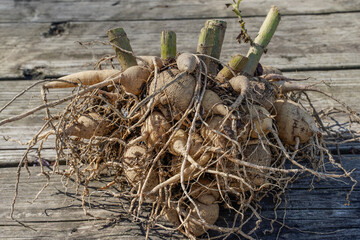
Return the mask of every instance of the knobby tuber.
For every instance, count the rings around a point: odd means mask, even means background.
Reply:
[[[222,178],[221,182],[222,186],[226,184],[233,189],[230,189],[240,194],[250,190],[248,186],[252,187],[253,191],[257,189],[260,190],[260,188],[270,180],[267,176],[269,172],[265,170],[261,170],[254,168],[244,167],[240,167],[231,161],[227,161],[225,167],[227,172],[234,175],[239,176],[243,176],[242,181],[232,178],[228,177]],[[270,167],[272,162],[272,158],[270,149],[267,145],[263,145],[258,142],[256,142],[245,147],[243,151],[243,158],[246,162],[251,163],[255,165],[260,166]]]
[[[138,188],[144,184],[145,177],[148,172],[146,166],[151,160],[151,154],[149,154],[147,149],[143,146],[139,145],[132,145],[124,151],[123,158],[122,162],[124,166],[125,175],[126,177],[133,187]],[[149,179],[146,183],[145,192],[147,192],[154,188],[159,182],[158,174],[154,171],[150,173]]]
[[[148,68],[143,67],[139,66],[133,66],[128,68],[127,68],[122,74],[119,80],[119,82],[126,92],[136,95],[140,95],[141,91],[143,85],[148,79],[151,73]]]
[[[84,85],[93,85],[97,83],[101,82],[108,78],[119,75],[122,71],[114,69],[109,69],[107,70],[92,70],[80,72],[72,74],[62,77],[59,78],[59,80],[65,80],[63,81],[55,81],[44,84],[45,89],[46,88],[66,88],[75,87],[79,85],[79,84]]]
[[[191,233],[195,236],[199,236],[205,233],[208,229],[207,227],[192,220],[197,220],[199,221],[201,216],[201,218],[203,218],[207,224],[214,224],[218,218],[219,216],[219,206],[217,203],[209,204],[204,204],[194,199],[195,205],[191,205],[189,209],[190,214],[190,218],[188,222],[186,223],[185,224],[185,228],[188,229],[190,233]],[[197,207],[199,212],[200,212],[200,217],[197,212],[196,209]]]
[[[108,134],[114,127],[108,119],[98,114],[93,112],[94,113],[85,114],[76,119],[72,124],[66,127],[64,133],[67,135],[74,136],[82,138],[89,139],[94,136],[104,136]]]
[[[298,138],[300,143],[308,142],[311,137],[320,132],[316,125],[315,121],[311,115],[306,111],[298,104],[290,100],[283,100],[281,99],[274,102],[274,109],[275,121],[278,128],[280,138],[284,143],[292,145],[296,145],[296,139]]]
[[[137,60],[138,66],[145,67],[146,67],[150,68],[153,72],[155,69],[154,60],[158,69],[159,68],[160,69],[163,65],[164,64],[161,58],[156,56],[139,56]]]
[[[197,63],[196,59],[194,55],[190,53],[183,53],[179,55],[176,60],[177,66],[180,71],[184,71],[188,73],[192,73],[195,70]]]
[[[272,120],[270,117],[270,113],[264,108],[260,106],[256,105],[252,105],[249,110],[249,120],[252,122],[251,127],[250,136],[253,138],[260,138],[266,135],[271,131],[272,127]]]
[[[205,114],[211,113],[225,116],[226,115],[227,115],[229,111],[228,111],[227,107],[223,104],[221,99],[214,91],[210,90],[206,90],[203,97],[201,105],[203,107]]]
[[[223,123],[224,118],[222,116],[216,115],[207,121],[208,126],[204,125],[201,127],[200,131],[201,135],[205,141],[209,141],[211,142],[213,146],[218,147],[222,149],[226,149],[226,145],[227,147],[229,141],[226,138],[226,137],[219,134],[216,132],[219,132],[226,135],[230,133],[231,135],[231,123],[228,119],[224,122]]]
[[[150,85],[149,94],[152,94],[163,87],[178,77],[177,81],[166,88],[159,94],[154,98],[156,98],[156,102],[165,105],[169,104],[177,110],[184,111],[188,108],[191,101],[193,97],[195,89],[195,78],[191,75],[186,74],[180,75],[182,73],[176,69],[168,69],[158,74],[158,78],[157,81],[152,81]]]
[[[153,111],[148,117],[145,121],[141,129],[142,137],[143,135],[149,147],[162,142],[166,142],[167,138],[167,132],[171,127],[171,125],[161,113],[159,112]]]

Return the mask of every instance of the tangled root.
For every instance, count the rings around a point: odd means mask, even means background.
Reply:
[[[261,77],[250,78],[248,89],[243,92],[244,98],[236,109],[231,109],[241,91],[234,91],[231,86],[222,87],[207,76],[204,64],[197,58],[196,69],[186,72],[180,72],[171,61],[160,69],[156,65],[151,77],[138,95],[128,93],[118,83],[108,87],[103,86],[87,91],[80,91],[87,86],[80,86],[79,92],[84,93],[73,96],[64,111],[55,115],[47,114],[48,120],[29,145],[41,144],[51,135],[55,135],[56,163],[54,170],[59,166],[59,159],[66,159],[68,168],[63,175],[69,178],[74,178],[78,187],[84,182],[83,197],[89,194],[88,183],[102,178],[105,173],[114,176],[112,184],[121,184],[123,189],[128,189],[127,197],[131,203],[129,211],[137,221],[145,203],[150,201],[152,208],[148,221],[164,216],[174,224],[174,228],[181,231],[190,238],[201,236],[210,229],[225,233],[238,233],[250,240],[253,230],[243,233],[243,226],[248,220],[243,213],[249,211],[260,220],[258,204],[268,193],[283,193],[290,182],[296,180],[299,175],[306,173],[323,178],[329,177],[336,178],[349,177],[355,182],[347,171],[332,160],[331,164],[343,170],[343,174],[328,174],[320,171],[326,157],[334,159],[326,147],[323,136],[331,134],[331,128],[325,128],[320,119],[327,113],[313,111],[311,119],[322,130],[322,135],[309,130],[307,134],[308,139],[296,138],[284,142],[283,126],[287,121],[275,112],[277,102],[294,100],[312,106],[305,92],[291,92],[284,94],[270,80]],[[220,227],[216,225],[219,214],[220,205],[224,205],[243,216],[240,222],[231,227]],[[206,105],[206,112],[201,102],[206,90],[211,90],[219,96],[222,103],[215,101],[213,106]],[[346,108],[351,117],[358,121],[359,116]],[[219,115],[213,111],[220,104],[223,114]],[[308,160],[300,163],[299,159]]]

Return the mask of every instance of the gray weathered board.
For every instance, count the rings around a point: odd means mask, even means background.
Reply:
[[[34,82],[36,78],[55,77],[87,69],[91,69],[101,56],[114,54],[112,48],[101,43],[106,40],[106,30],[115,27],[125,27],[136,55],[159,55],[160,37],[161,30],[176,30],[178,41],[178,51],[195,51],[199,32],[206,19],[218,18],[226,20],[228,24],[221,60],[226,61],[235,53],[246,54],[248,46],[238,44],[235,39],[239,31],[239,24],[230,9],[226,9],[225,4],[232,1],[202,0],[153,1],[107,0],[102,1],[90,0],[1,0],[0,5],[0,78],[2,86],[0,90],[0,108],[17,93]],[[279,67],[290,77],[303,78],[310,77],[309,83],[324,81],[332,85],[323,89],[347,103],[356,111],[360,111],[358,91],[360,93],[360,0],[288,0],[243,0],[240,5],[250,34],[255,36],[270,6],[277,5],[282,13],[282,20],[274,37],[268,47],[268,53],[262,57],[262,63]],[[117,219],[112,222],[92,219],[83,215],[79,198],[70,191],[66,195],[58,176],[53,177],[51,185],[34,204],[28,204],[45,181],[44,177],[37,176],[35,166],[30,179],[23,171],[20,195],[15,216],[37,231],[26,229],[8,218],[15,179],[15,169],[26,147],[13,141],[6,141],[0,137],[0,238],[26,238],[30,239],[67,238],[137,239],[145,236],[145,227],[132,222],[125,216],[118,200],[98,197],[92,211],[96,216],[110,216]],[[284,227],[279,235],[279,239],[355,239],[360,237],[360,191],[358,185],[350,198],[351,206],[345,206],[345,198],[350,186],[333,180],[324,180],[315,184],[315,189],[308,193],[310,178],[305,178],[293,185],[287,196],[286,223],[291,229]],[[44,112],[40,112],[23,120],[0,127],[0,135],[15,140],[28,141],[41,126]],[[0,120],[24,112],[41,103],[39,87],[35,87],[7,109],[0,113]],[[313,97],[315,107],[340,106],[334,102],[316,93]],[[177,233],[169,233],[159,230],[150,231],[151,239],[183,238]],[[347,169],[360,168],[360,155],[355,155],[342,160]],[[273,204],[269,199],[263,203],[263,215],[271,218]],[[66,90],[52,90],[49,100],[55,100],[67,94]],[[53,160],[52,143],[47,143],[43,157]],[[275,225],[276,232],[269,235],[256,234],[259,239],[275,239],[279,225]],[[352,145],[345,148],[345,152],[360,153],[358,145]],[[37,157],[35,149],[30,155],[30,161],[35,162]],[[221,219],[230,218],[227,211],[223,210]],[[279,209],[279,220],[284,213],[284,204]],[[359,181],[359,171],[355,170],[354,177]],[[53,112],[60,111],[64,106],[57,106]],[[92,45],[80,44],[93,41]]]
[[[28,78],[36,76],[57,76],[91,68],[101,56],[114,54],[110,46],[97,43],[91,47],[82,47],[78,42],[106,41],[106,30],[115,27],[124,27],[130,40],[136,55],[159,55],[160,35],[162,30],[167,29],[177,31],[178,51],[195,51],[199,32],[207,18],[227,17],[228,26],[221,59],[226,60],[236,52],[246,54],[248,46],[238,44],[235,39],[239,32],[239,24],[230,10],[224,8],[226,1],[177,1],[170,3],[162,2],[170,7],[162,8],[160,2],[144,1],[135,2],[109,1],[96,2],[60,1],[51,2],[45,1],[2,1],[0,24],[1,53],[0,78]],[[243,11],[246,16],[247,25],[250,35],[255,36],[271,4],[279,4],[280,9],[284,8],[284,15],[276,33],[268,48],[268,53],[261,62],[275,66],[287,71],[321,69],[359,68],[360,64],[358,39],[360,38],[360,1],[309,1],[295,1],[283,1],[253,1],[244,1]],[[152,17],[143,18],[149,13]],[[261,10],[255,11],[262,4]],[[111,5],[118,2],[115,6]]]
[[[74,194],[71,181],[66,190],[59,176],[52,176],[50,184],[35,202],[31,203],[33,198],[46,182],[46,177],[38,175],[39,171],[38,167],[30,167],[31,174],[30,178],[24,169],[20,181],[19,195],[14,216],[29,228],[25,228],[9,218],[10,206],[13,197],[16,174],[16,168],[0,168],[0,176],[7,176],[6,178],[0,177],[0,184],[2,188],[0,198],[0,238],[11,238],[15,236],[21,238],[52,238],[50,237],[76,239],[80,238],[123,239],[134,239],[143,238],[145,229],[140,223],[132,223],[124,208],[128,207],[127,201],[112,197],[104,191],[97,191],[97,187],[107,184],[94,183],[90,197],[91,208],[87,210],[96,217],[107,218],[107,220],[101,220],[85,216],[81,204],[81,196]],[[345,205],[347,202],[346,197],[352,185],[349,181],[320,180],[307,177],[299,180],[294,184],[290,186],[286,194],[287,204],[282,203],[278,208],[278,222],[282,222],[286,212],[285,220],[286,226],[279,232],[280,225],[275,222],[274,227],[274,232],[265,234],[260,231],[255,232],[259,239],[275,239],[278,233],[280,239],[356,239],[360,230],[360,197],[359,188],[356,188],[350,197],[350,206]],[[150,230],[150,239],[183,238],[179,233],[169,232],[159,229]],[[274,205],[271,195],[262,202],[262,216],[271,219],[275,218],[273,210]],[[360,162],[357,155],[344,155],[342,160],[346,169],[360,168]],[[217,224],[221,226],[226,226],[226,220],[229,224],[234,218],[234,213],[222,208],[220,217]],[[261,224],[262,230],[266,229],[270,230],[270,224],[268,220],[264,220]],[[358,170],[353,175],[354,179],[360,180],[360,174]],[[234,234],[227,239],[239,239]],[[245,227],[245,232],[250,230],[253,225]],[[309,191],[313,179],[314,190]],[[215,236],[216,232],[211,231],[210,235]],[[118,193],[115,188],[111,190]],[[163,220],[160,224],[166,224]],[[327,170],[338,172],[332,169]]]

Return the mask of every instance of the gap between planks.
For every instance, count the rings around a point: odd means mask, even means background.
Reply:
[[[235,17],[231,10],[224,5],[232,1],[222,1],[214,0],[205,1],[197,0],[188,0],[166,1],[159,0],[147,1],[118,1],[114,0],[94,1],[26,1],[2,0],[2,8],[0,8],[0,22],[26,22],[30,21],[34,22],[89,21],[132,21],[136,20],[151,21],[157,20],[162,21],[189,19],[228,18]],[[345,1],[340,2],[331,0],[312,1],[314,0],[292,1],[289,5],[289,1],[277,0],[268,1],[258,0],[250,0],[241,2],[240,9],[245,17],[250,17],[265,16],[272,4],[278,7],[283,16],[332,14],[354,12],[360,11],[360,4],[359,0]]]
[[[0,67],[0,77],[18,79],[24,77],[33,77],[37,74],[44,76],[58,76],[92,68],[97,59],[107,54],[114,54],[110,46],[99,45],[86,49],[75,43],[106,39],[104,29],[124,25],[136,55],[158,55],[160,44],[160,31],[166,29],[177,28],[178,48],[180,52],[188,51],[195,52],[199,32],[205,20],[184,20],[182,21],[165,21],[161,22],[147,21],[122,22],[72,23],[67,26],[64,33],[50,38],[45,38],[41,35],[49,30],[49,24],[0,24],[4,27],[3,33],[0,32],[0,38],[4,42],[0,57],[7,60]],[[360,13],[348,13],[348,14],[316,16],[289,16],[283,18],[275,35],[268,48],[268,54],[263,56],[262,63],[275,66],[286,71],[294,70],[319,69],[323,70],[347,68],[351,69],[360,67],[360,50],[357,42],[360,38],[360,34],[356,30],[360,24]],[[246,54],[249,45],[244,44],[240,45],[236,43],[235,39],[239,32],[237,20],[233,19],[228,22],[228,28],[225,39],[221,59],[226,62],[234,52]],[[246,24],[251,36],[255,36],[264,18],[254,18]],[[15,35],[11,32],[15,28],[25,35]],[[27,71],[35,74],[27,76]],[[19,45],[15,49],[14,41]],[[145,47],[144,42],[149,42]]]

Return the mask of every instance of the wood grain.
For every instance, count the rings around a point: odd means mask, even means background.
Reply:
[[[3,43],[0,47],[0,78],[29,78],[58,76],[93,68],[98,59],[105,55],[114,55],[111,47],[100,43],[84,48],[77,42],[102,41],[107,41],[106,34],[106,29],[117,27],[124,27],[131,42],[132,47],[136,55],[160,55],[160,41],[161,31],[172,29],[177,32],[178,51],[183,52],[187,51],[196,52],[197,39],[201,28],[206,20],[200,19],[185,19],[183,20],[153,21],[142,21],[74,22],[64,25],[64,33],[51,37],[44,37],[51,26],[47,23],[4,23],[0,24],[1,29],[0,38]],[[272,65],[287,71],[303,70],[356,69],[360,68],[360,48],[356,39],[360,38],[360,13],[346,13],[342,14],[316,15],[304,15],[284,16],[268,48],[267,54],[262,58],[261,62],[267,65]],[[227,62],[234,53],[247,54],[248,46],[244,44],[240,45],[234,40],[239,33],[239,25],[235,19],[227,19],[228,26],[224,41],[221,59]],[[247,27],[251,36],[255,36],[264,18],[259,16],[248,19]],[[12,29],[17,29],[16,33]]]
[[[222,0],[221,1],[213,0],[206,1],[200,0],[177,0],[173,1],[155,0],[138,0],[134,1],[128,0],[106,0],[101,2],[94,0],[79,1],[73,0],[26,1],[6,0],[2,0],[0,11],[0,22],[50,22],[73,21],[114,21],[149,20],[159,20],[190,19],[221,18],[234,17],[235,15],[224,5],[232,1]],[[309,0],[299,1],[292,0],[290,1],[274,0],[270,1],[254,0],[249,1],[243,1],[240,6],[244,16],[265,16],[270,7],[274,5],[278,7],[283,15],[306,14],[318,14],[342,12],[351,12],[360,10],[360,0],[322,0],[320,4],[318,2]]]
[[[124,238],[135,239],[135,236],[144,236],[144,230],[141,224],[131,223],[123,207],[128,207],[128,201],[114,198],[106,194],[96,191],[97,187],[105,185],[107,183],[92,183],[91,190],[91,207],[88,211],[96,216],[106,217],[110,220],[98,220],[85,216],[81,206],[81,197],[75,194],[70,181],[69,188],[65,190],[58,175],[52,176],[50,186],[41,194],[39,199],[32,204],[28,204],[46,182],[46,178],[37,174],[39,167],[31,167],[32,174],[29,179],[27,173],[23,170],[20,185],[20,191],[15,214],[16,218],[25,224],[37,230],[37,232],[26,229],[8,218],[10,204],[13,196],[13,188],[16,175],[15,168],[0,168],[0,184],[2,193],[0,197],[0,227],[1,237],[9,237],[14,236],[21,237],[44,238],[55,235],[60,238],[68,237],[70,238],[91,236],[96,238],[102,236],[102,238]],[[278,208],[278,221],[282,221],[286,209],[285,223],[291,229],[283,228],[279,235],[280,239],[294,238],[299,239],[348,239],[355,236],[360,227],[359,211],[360,207],[360,189],[356,187],[350,198],[350,206],[345,206],[346,200],[346,195],[350,189],[346,184],[331,179],[314,182],[314,189],[309,191],[303,187],[310,187],[311,176],[294,183],[286,195],[287,203],[283,202]],[[272,198],[268,197],[262,203],[262,216],[274,219]],[[153,239],[162,239],[166,237],[175,238],[183,238],[177,233],[171,233],[153,229],[150,233]],[[345,169],[360,168],[359,156],[347,155],[348,160],[343,162]],[[222,207],[220,220],[216,223],[225,227],[225,220],[230,221],[235,215]],[[256,235],[262,239],[274,239],[281,225],[275,224],[275,231],[271,234],[267,234],[257,231]],[[270,221],[264,220],[260,226],[270,230]],[[358,170],[354,175],[355,179],[360,180],[360,175]],[[250,225],[244,228],[250,230]],[[212,231],[212,237],[216,234]],[[231,239],[237,239],[234,235]]]

